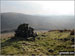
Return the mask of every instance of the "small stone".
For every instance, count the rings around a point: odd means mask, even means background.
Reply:
[[[48,52],[52,52],[51,53],[55,51],[51,49],[49,49]]]

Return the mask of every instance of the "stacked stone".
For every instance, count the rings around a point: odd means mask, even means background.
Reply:
[[[35,35],[34,30],[33,28],[28,26],[28,24],[21,24],[21,26],[20,24],[18,28],[17,28],[15,32],[15,36],[20,37],[25,37],[27,39],[29,37],[35,37],[36,33]]]

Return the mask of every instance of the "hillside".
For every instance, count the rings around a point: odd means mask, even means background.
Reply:
[[[2,49],[1,47],[1,54],[3,55],[7,55],[5,54],[10,55],[18,55],[16,54],[21,55],[43,55],[41,56],[48,55],[54,55],[55,53],[55,55],[60,53],[60,51],[66,51],[70,52],[74,51],[74,48],[72,47],[73,43],[71,39],[74,38],[74,35],[70,35],[70,32],[62,32],[56,31],[53,31],[49,32],[43,32],[45,33],[41,32],[37,32],[38,34],[38,35],[35,40],[36,41],[32,41],[30,38],[29,41],[25,41],[25,40],[21,38],[17,38],[17,39],[14,37],[13,36],[9,37],[6,36],[6,38],[1,37],[3,38],[1,44]]]
[[[27,23],[31,26],[35,28],[34,29],[42,30],[46,30],[59,29],[74,29],[74,24],[75,24],[74,20],[74,16],[48,16],[34,15],[29,15],[18,13],[1,13],[1,31],[6,31],[4,30],[9,31],[17,28],[17,26],[23,23]]]

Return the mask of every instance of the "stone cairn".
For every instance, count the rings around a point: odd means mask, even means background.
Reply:
[[[15,32],[15,36],[18,37],[24,37],[26,39],[30,37],[34,37],[32,38],[35,39],[35,36],[38,34],[34,33],[34,29],[33,28],[28,26],[28,24],[24,24],[26,23],[19,25]]]

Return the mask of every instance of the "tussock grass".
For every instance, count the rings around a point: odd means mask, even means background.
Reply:
[[[50,31],[52,32],[38,33],[38,37],[37,35],[35,41],[25,41],[24,39],[20,40],[19,38],[17,39],[12,40],[11,38],[3,39],[2,38],[1,46],[2,46],[1,50],[1,54],[8,55],[6,54],[13,55],[50,55],[59,54],[59,51],[74,51],[74,48],[70,46],[72,46],[73,45],[71,39],[70,41],[71,37],[74,37],[74,35],[70,35],[70,32],[64,32],[54,31]],[[69,39],[65,41],[64,42],[64,38]],[[48,51],[50,50],[54,51],[52,52]]]

